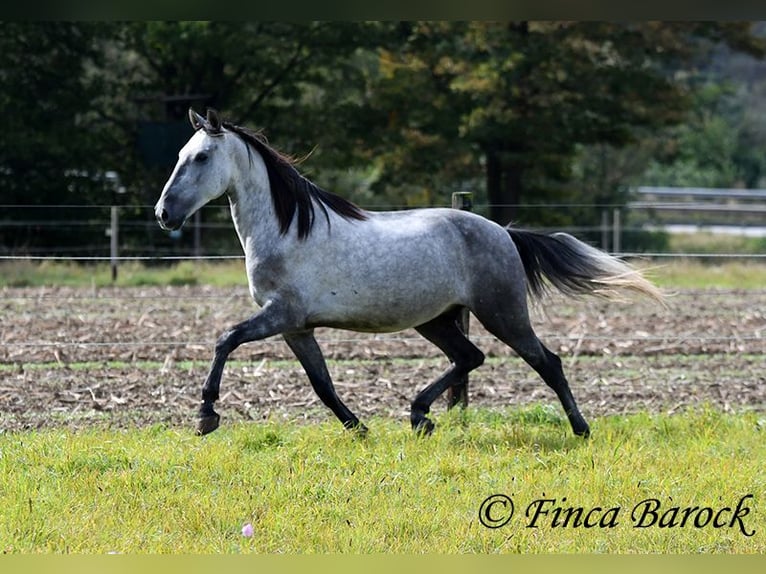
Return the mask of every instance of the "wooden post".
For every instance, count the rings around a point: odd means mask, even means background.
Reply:
[[[618,255],[621,251],[621,208],[614,208],[613,213],[613,231],[612,252]]]
[[[194,231],[194,236],[193,255],[198,258],[201,256],[201,209],[194,213],[193,225]]]
[[[449,410],[458,404],[464,408],[468,405],[468,377],[466,374],[459,383],[448,389],[447,394],[447,406]],[[472,211],[472,192],[456,192],[452,194],[452,208],[469,211]],[[467,337],[469,333],[469,314],[468,310],[463,308],[457,320],[459,327]]]
[[[116,281],[118,273],[118,237],[119,229],[118,206],[111,206],[110,242],[110,256],[111,272],[112,282]]]

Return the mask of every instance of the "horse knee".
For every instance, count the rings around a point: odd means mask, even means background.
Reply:
[[[237,334],[236,330],[230,329],[220,335],[215,344],[215,352],[216,356],[222,356],[226,357],[233,351],[236,346],[234,341]]]

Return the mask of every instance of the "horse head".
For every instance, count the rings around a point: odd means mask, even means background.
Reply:
[[[189,108],[189,120],[195,132],[179,152],[177,162],[169,178],[155,207],[155,215],[161,227],[167,230],[178,230],[191,215],[204,205],[223,194],[231,186],[235,171],[231,147],[237,138],[225,138],[227,133],[216,110],[209,109],[205,118]]]

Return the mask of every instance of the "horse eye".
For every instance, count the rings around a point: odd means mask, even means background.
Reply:
[[[208,154],[204,152],[200,152],[195,155],[194,160],[195,162],[200,163],[206,162],[208,158]]]

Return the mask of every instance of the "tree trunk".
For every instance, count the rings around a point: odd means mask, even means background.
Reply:
[[[519,212],[518,208],[522,194],[522,183],[523,167],[517,164],[504,165],[497,151],[491,149],[486,151],[486,176],[487,194],[489,205],[489,218],[503,226],[513,222],[518,218]]]

